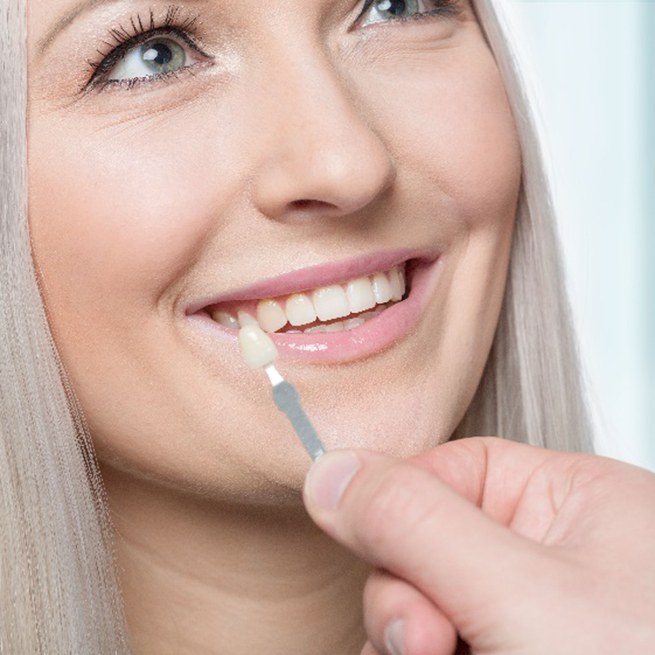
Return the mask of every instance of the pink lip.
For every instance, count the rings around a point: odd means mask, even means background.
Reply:
[[[338,263],[325,264],[296,271],[250,285],[210,299],[194,303],[186,312],[189,319],[202,321],[202,328],[208,329],[217,337],[233,341],[236,348],[237,331],[224,327],[212,320],[205,309],[210,305],[237,300],[246,300],[276,297],[331,284],[389,269],[408,260],[412,260],[411,285],[409,297],[392,306],[358,328],[339,332],[305,334],[301,333],[274,333],[270,335],[277,347],[281,358],[312,363],[336,363],[365,358],[386,349],[406,336],[418,321],[428,301],[437,276],[439,259],[438,254],[433,252],[404,250],[383,253]]]

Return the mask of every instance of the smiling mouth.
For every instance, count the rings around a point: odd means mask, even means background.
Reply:
[[[265,332],[283,334],[309,334],[325,332],[340,332],[356,329],[406,298],[409,291],[406,279],[411,278],[412,262],[408,261],[386,270],[346,280],[342,283],[302,290],[284,296],[245,300],[236,300],[209,306],[204,309],[215,322],[230,330],[237,330],[249,323],[257,323]]]

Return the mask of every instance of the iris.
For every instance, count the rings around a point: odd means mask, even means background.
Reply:
[[[140,49],[140,55],[142,60],[152,73],[161,74],[179,70],[185,66],[186,58],[185,51],[180,45],[169,39],[162,39],[158,39],[149,41],[143,44]]]

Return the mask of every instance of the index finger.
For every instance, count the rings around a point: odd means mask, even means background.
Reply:
[[[558,452],[494,437],[471,437],[445,443],[410,459],[412,463],[436,475],[459,494],[482,509],[485,513],[503,525],[513,525],[521,504],[529,492],[532,499],[531,510],[535,517],[540,508],[548,513],[548,517],[541,516],[538,533],[553,515],[553,499],[564,498],[571,485],[572,475],[581,462],[592,460],[591,456],[576,453]],[[522,530],[527,537],[538,538],[538,534],[527,534]]]

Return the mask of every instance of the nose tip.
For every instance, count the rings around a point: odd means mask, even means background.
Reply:
[[[336,135],[334,130],[321,130],[320,125],[310,134],[296,134],[296,143],[286,142],[284,152],[271,159],[259,176],[256,187],[255,200],[260,211],[270,218],[281,220],[307,216],[317,213],[330,216],[354,214],[371,203],[389,188],[395,176],[395,168],[386,147],[374,132],[363,124],[347,125],[342,121],[340,133]]]

